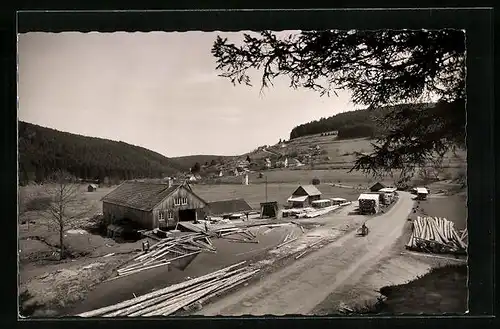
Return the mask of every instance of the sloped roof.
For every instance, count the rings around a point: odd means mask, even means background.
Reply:
[[[306,192],[308,196],[314,196],[321,195],[321,192],[313,185],[302,185],[297,188],[293,194],[293,195],[301,188]]]
[[[387,187],[385,185],[379,182],[377,182],[371,186],[370,189],[379,188],[379,189]]]
[[[379,200],[379,196],[378,194],[374,194],[362,193],[364,194],[360,194],[360,197],[359,195],[358,200]]]
[[[97,184],[89,184],[88,186],[92,187],[93,188],[97,188],[98,187]]]
[[[208,206],[212,214],[215,215],[228,214],[240,212],[250,211],[254,210],[252,208],[244,199],[240,198],[241,199],[234,199],[218,201],[210,202]]]
[[[418,194],[428,194],[428,190],[426,188],[418,187],[417,186],[416,190]]]
[[[307,200],[308,196],[297,196],[295,197],[291,197],[286,200],[289,202],[303,202]]]
[[[160,183],[126,181],[117,187],[101,199],[101,201],[145,211],[150,211],[159,203],[184,184],[176,184],[169,186],[168,184]],[[185,188],[192,193],[191,188],[187,187]]]

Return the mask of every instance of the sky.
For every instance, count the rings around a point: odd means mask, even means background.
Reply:
[[[18,35],[18,120],[72,133],[121,141],[144,147],[169,157],[199,154],[236,155],[248,152],[261,145],[274,144],[280,139],[288,139],[291,130],[298,125],[342,112],[355,109],[347,92],[340,92],[338,96],[320,97],[319,93],[302,89],[291,89],[286,78],[276,81],[274,86],[260,93],[260,84],[256,80],[253,87],[234,85],[227,79],[218,76],[215,60],[210,51],[217,34],[238,43],[244,32],[215,32],[81,33],[77,32],[53,33],[41,33],[37,32]]]

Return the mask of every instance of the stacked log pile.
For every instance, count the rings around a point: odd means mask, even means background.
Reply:
[[[193,256],[203,251],[212,252],[216,253],[216,251],[209,237],[202,233],[193,233],[178,237],[171,237],[163,239],[152,246],[150,248],[147,252],[143,252],[134,258],[125,266],[117,270],[118,274],[118,277],[134,274],[146,270],[162,266],[168,265],[175,261],[191,256]]]
[[[221,294],[226,291],[249,280],[254,275],[260,270],[242,266],[246,262],[241,262],[236,264],[197,278],[188,280],[144,295],[109,306],[79,314],[80,317],[94,317],[98,316],[107,317],[165,316],[173,314],[181,309],[186,309],[195,304],[199,305],[211,298]]]
[[[453,223],[445,218],[437,217],[422,217],[418,216],[416,220],[413,221],[413,231],[409,241],[406,246],[409,249],[419,251],[434,253],[464,253],[467,249],[467,245],[463,242],[464,234],[460,237],[455,228]]]

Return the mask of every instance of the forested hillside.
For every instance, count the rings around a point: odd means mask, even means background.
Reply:
[[[211,166],[224,163],[225,160],[233,158],[228,156],[208,155],[189,155],[187,156],[175,157],[171,158],[183,167],[188,168],[192,168],[197,162],[201,165],[211,165]]]
[[[366,109],[340,113],[336,115],[300,125],[292,129],[290,136],[290,140],[299,137],[334,131],[338,131],[338,138],[345,138],[373,137],[383,132],[383,127],[382,127],[376,123],[376,119],[384,116],[391,111],[395,107],[383,107],[366,111]],[[394,106],[397,108],[408,106],[404,104]]]
[[[121,142],[98,138],[83,136],[59,131],[20,121],[19,126],[19,176],[20,184],[25,184],[30,181],[43,182],[55,169],[65,169],[77,177],[84,179],[97,179],[102,182],[107,179],[111,180],[141,178],[145,177],[152,178],[162,177],[186,170],[183,166],[175,161],[153,151],[140,147]]]

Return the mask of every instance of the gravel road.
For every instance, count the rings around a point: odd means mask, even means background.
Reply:
[[[365,237],[358,237],[355,232],[348,233],[332,243],[294,262],[290,265],[226,297],[205,306],[196,314],[201,315],[260,315],[311,314],[315,308],[333,292],[341,290],[344,286],[354,290],[357,284],[365,274],[379,265],[379,261],[386,257],[391,248],[403,232],[404,224],[413,206],[412,196],[405,192],[399,192],[399,200],[388,212],[372,218],[367,221],[367,225],[370,229],[370,234]]]

